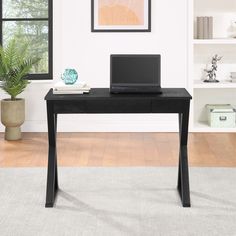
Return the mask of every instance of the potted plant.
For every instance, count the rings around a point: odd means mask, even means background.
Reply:
[[[17,140],[21,139],[21,131],[20,126],[24,123],[25,117],[25,100],[21,98],[17,98],[18,95],[23,92],[29,83],[27,77],[33,65],[39,61],[39,58],[32,58],[28,56],[27,48],[28,48],[26,44],[22,46],[17,46],[17,43],[15,39],[12,39],[5,48],[0,45],[0,77],[1,87],[10,97],[1,101],[1,121],[5,127],[5,140]]]

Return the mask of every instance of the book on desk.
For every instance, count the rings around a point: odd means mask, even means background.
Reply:
[[[59,81],[61,82],[56,83],[53,88],[53,94],[62,94],[60,95],[67,94],[86,94],[90,92],[90,86],[83,82],[78,82],[72,85],[66,85],[63,81]]]

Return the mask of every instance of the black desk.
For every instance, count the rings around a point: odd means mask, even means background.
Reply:
[[[58,187],[56,138],[57,126],[57,114],[86,113],[92,114],[103,113],[175,113],[179,114],[179,132],[180,138],[178,182],[177,187],[184,207],[190,207],[189,181],[188,166],[187,141],[188,141],[188,131],[189,111],[191,96],[184,88],[169,88],[163,89],[163,94],[159,95],[151,94],[120,94],[118,95],[110,94],[108,88],[95,88],[91,90],[90,94],[82,95],[54,95],[51,88],[45,98],[47,102],[48,137],[49,144],[48,161],[47,189],[46,198],[46,207],[53,207]]]

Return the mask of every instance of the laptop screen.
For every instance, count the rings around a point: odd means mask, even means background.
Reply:
[[[150,86],[155,85],[160,87],[160,55],[111,55],[111,85],[123,85],[146,86],[144,85]]]

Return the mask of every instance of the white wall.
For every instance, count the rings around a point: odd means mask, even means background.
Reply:
[[[26,100],[26,121],[22,128],[25,131],[46,131],[46,105],[43,99],[48,90],[59,78],[62,71],[67,67],[77,68],[80,80],[87,81],[92,87],[109,87],[109,55],[115,53],[160,53],[162,56],[162,87],[187,87],[187,0],[175,1],[177,0],[152,0],[152,33],[91,33],[91,12],[89,0],[56,0],[54,3],[54,82],[33,82],[22,95]],[[63,115],[59,116],[58,131],[168,131],[173,131],[177,130],[177,119],[176,115],[157,115],[153,114],[127,115],[82,115]],[[0,131],[4,130],[1,126]]]

